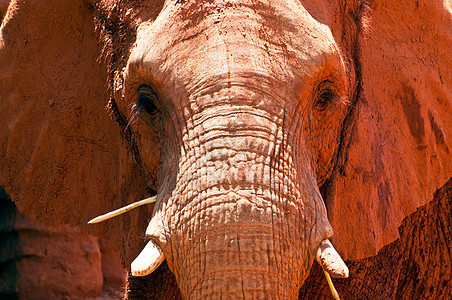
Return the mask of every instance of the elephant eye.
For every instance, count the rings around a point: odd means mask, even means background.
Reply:
[[[327,80],[325,80],[318,85],[315,95],[314,102],[315,107],[319,110],[323,110],[327,108],[331,103],[339,97],[334,85],[331,81]]]
[[[158,98],[156,93],[151,87],[146,85],[142,85],[138,90],[138,96],[134,109],[138,115],[142,114],[144,112],[148,114],[149,116],[154,117],[159,113],[159,109],[157,107],[155,103],[157,102]]]

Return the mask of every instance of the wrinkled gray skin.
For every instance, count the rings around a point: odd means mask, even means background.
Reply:
[[[331,172],[343,121],[346,116],[349,78],[341,55],[329,29],[312,18],[298,1],[277,1],[269,3],[258,1],[184,1],[179,3],[167,2],[155,21],[142,21],[124,75],[125,81],[124,96],[118,107],[131,121],[131,128],[140,137],[138,145],[145,161],[150,142],[146,139],[158,132],[161,142],[161,157],[157,203],[147,231],[148,237],[161,248],[170,268],[174,272],[183,296],[192,299],[202,299],[225,296],[255,298],[279,297],[296,298],[322,240],[333,236],[319,188]]]

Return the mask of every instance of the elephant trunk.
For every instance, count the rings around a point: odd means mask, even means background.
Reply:
[[[223,176],[230,182],[223,184],[209,185],[204,192],[188,201],[178,220],[174,220],[171,237],[172,243],[172,268],[175,272],[182,292],[188,299],[209,299],[229,294],[238,298],[264,298],[271,294],[293,298],[297,295],[298,289],[297,285],[308,266],[303,266],[302,262],[312,261],[310,252],[302,241],[310,239],[298,230],[303,227],[302,222],[306,222],[300,217],[300,210],[289,196],[275,193],[271,187],[272,183],[266,184],[252,184],[246,177],[254,178],[257,174],[243,165],[243,169],[233,167]],[[257,167],[254,161],[252,167]]]

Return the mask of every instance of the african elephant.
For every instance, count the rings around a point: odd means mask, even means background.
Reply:
[[[347,269],[338,255],[348,259],[370,256],[397,237],[397,228],[402,218],[430,199],[431,193],[452,175],[450,140],[452,129],[451,106],[451,9],[449,1],[312,1],[296,0],[274,1],[247,0],[175,1],[60,1],[56,3],[12,0],[0,31],[0,74],[2,125],[0,136],[2,170],[0,181],[23,212],[49,225],[68,223],[81,226],[83,230],[108,237],[121,246],[127,266],[143,245],[139,238],[145,230],[148,242],[132,266],[133,275],[149,275],[165,258],[184,298],[205,299],[227,295],[233,298],[295,298],[316,256],[324,269],[334,276],[347,276]],[[92,217],[156,193],[158,199],[152,210],[143,209],[90,228],[84,224]]]

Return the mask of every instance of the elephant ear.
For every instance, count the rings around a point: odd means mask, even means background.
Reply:
[[[2,116],[0,120],[0,185],[4,187],[21,211],[42,223],[53,226],[70,224],[116,241],[117,245],[128,244],[127,239],[132,239],[137,244],[128,257],[133,258],[141,248],[139,236],[145,231],[146,221],[152,214],[152,207],[131,212],[119,221],[109,221],[99,225],[86,225],[87,221],[96,216],[141,199],[146,196],[146,184],[142,173],[135,163],[121,137],[121,129],[110,117],[106,108],[109,97],[107,85],[108,67],[99,60],[102,46],[98,44],[94,21],[94,6],[88,1],[65,0],[61,1],[12,1],[2,23],[0,39],[0,90],[1,94],[0,109]]]
[[[397,229],[403,218],[431,199],[433,192],[444,184],[452,175],[452,57],[450,53],[452,46],[452,11],[450,2],[437,0],[403,1],[386,1],[372,0],[365,12],[361,14],[357,55],[354,60],[358,82],[358,95],[352,115],[354,122],[348,129],[349,139],[341,158],[334,187],[334,200],[330,202],[328,209],[335,234],[335,247],[349,260],[375,255],[380,248],[398,238]]]

